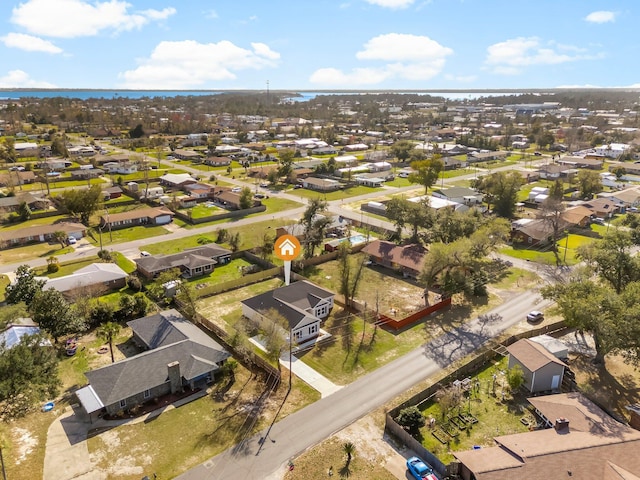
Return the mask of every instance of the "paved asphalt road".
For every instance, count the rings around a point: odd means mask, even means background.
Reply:
[[[259,440],[266,435],[263,431],[178,477],[182,480],[241,480],[272,478],[280,478],[287,462],[308,448],[316,444],[402,393],[485,344],[492,338],[509,327],[523,320],[528,312],[534,309],[544,309],[551,303],[541,299],[537,292],[531,290],[515,296],[483,317],[474,319],[462,326],[442,335],[421,347],[348,385],[332,395],[310,405],[275,424],[262,444]]]

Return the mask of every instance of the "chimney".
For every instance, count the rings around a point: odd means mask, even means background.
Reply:
[[[567,432],[569,429],[569,420],[563,417],[557,419],[556,418],[554,427],[557,432],[562,432],[566,430]]]
[[[175,361],[167,365],[168,370],[168,374],[170,385],[170,389],[172,394],[178,392],[176,391],[182,390],[182,386],[180,368],[179,362]]]

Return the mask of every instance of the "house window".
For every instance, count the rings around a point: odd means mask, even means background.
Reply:
[[[309,331],[310,334],[313,334],[318,332],[318,325],[316,324],[314,324],[310,326]]]
[[[301,336],[301,331],[295,331],[294,334],[294,340],[299,340],[302,335]]]
[[[122,408],[126,407],[126,399],[121,399],[123,400],[120,400],[119,404],[120,408]]]
[[[319,318],[325,317],[328,313],[328,305],[325,304],[318,307],[317,308],[317,312],[316,316],[321,317]]]
[[[143,392],[143,397],[144,399],[148,399],[150,396],[150,390],[148,389]]]

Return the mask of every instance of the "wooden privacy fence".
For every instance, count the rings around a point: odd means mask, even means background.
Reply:
[[[508,346],[523,338],[530,338],[538,335],[563,332],[568,330],[563,320],[552,324],[547,325],[510,336],[501,342],[493,342],[474,355],[469,358],[453,372],[448,374],[439,376],[426,388],[390,410],[385,416],[385,431],[397,438],[431,464],[438,473],[443,476],[447,474],[448,468],[434,454],[429,451],[400,425],[395,420],[401,410],[410,406],[417,406],[433,398],[437,391],[456,380],[463,379],[475,373],[484,365],[499,355],[495,350],[499,345]]]
[[[427,316],[451,305],[451,296],[437,303],[424,308],[402,319],[395,319],[382,314],[379,315],[379,322],[384,325],[396,331],[410,325]]]
[[[187,314],[182,303],[175,299],[176,306],[186,318],[190,318],[192,322],[199,326],[215,340],[223,346],[228,351],[232,354],[233,358],[254,373],[263,373],[267,382],[274,386],[280,385],[281,377],[280,371],[264,359],[250,350],[236,346],[232,342],[229,334],[222,328],[202,315],[197,313],[192,317]]]

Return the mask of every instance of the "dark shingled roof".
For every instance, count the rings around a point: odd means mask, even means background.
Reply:
[[[167,364],[179,361],[181,376],[188,380],[217,369],[217,364],[230,356],[227,352],[204,332],[183,317],[176,310],[172,309],[160,313],[128,322],[128,324],[134,331],[151,349],[138,355],[85,373],[92,387],[104,405],[109,405],[167,382],[168,378]]]
[[[290,328],[296,328],[304,318],[309,316],[315,318],[312,309],[324,299],[333,296],[333,292],[317,286],[307,281],[303,280],[291,284],[256,296],[241,302],[257,312],[265,312],[271,309],[275,309],[279,313],[288,321]]]

